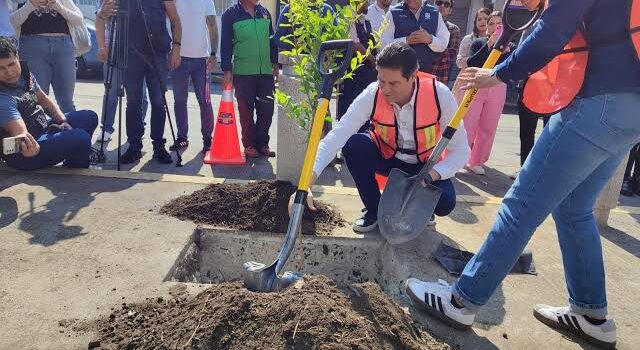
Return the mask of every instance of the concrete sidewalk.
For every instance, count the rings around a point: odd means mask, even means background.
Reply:
[[[86,320],[110,313],[110,309],[124,303],[142,301],[147,297],[198,291],[202,286],[163,281],[192,234],[195,225],[158,214],[160,206],[170,199],[203,187],[202,177],[168,177],[138,176],[152,180],[107,177],[71,175],[70,171],[57,171],[61,174],[21,174],[0,170],[0,231],[3,243],[0,247],[0,332],[0,349],[84,349],[93,335],[73,332],[62,324],[84,329]],[[539,275],[510,275],[480,315],[471,333],[454,331],[410,308],[410,312],[434,334],[465,349],[591,349],[584,342],[577,343],[535,321],[530,308],[537,303],[565,304],[566,294],[560,255],[552,221],[548,220],[539,229],[530,244]],[[637,292],[640,285],[640,244],[639,213],[628,213],[618,210],[613,212],[610,221],[612,228],[602,231],[611,315],[616,318],[619,329],[619,349],[634,349],[640,340],[638,331]],[[490,201],[481,204],[478,197],[460,197],[457,208],[449,218],[438,218],[436,229],[428,242],[448,237],[472,252],[478,248],[492,223],[498,206]],[[331,203],[339,209],[347,220],[352,220],[359,214],[360,200],[351,189],[319,188],[317,198]],[[433,259],[416,277],[452,279]],[[414,249],[428,253],[435,249],[417,240]],[[340,229],[336,234],[361,240],[347,228]]]

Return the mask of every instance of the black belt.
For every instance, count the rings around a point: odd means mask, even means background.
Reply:
[[[415,149],[407,149],[398,147],[396,150],[397,152],[409,155],[416,155],[417,153]]]

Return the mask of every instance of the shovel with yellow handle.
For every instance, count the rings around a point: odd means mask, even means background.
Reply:
[[[251,261],[244,264],[245,271],[244,278],[244,284],[247,289],[257,292],[274,292],[284,289],[302,277],[302,273],[290,272],[280,273],[293,249],[299,231],[312,178],[312,171],[322,132],[323,126],[328,109],[335,81],[344,74],[350,63],[354,50],[353,42],[349,40],[333,40],[322,43],[319,51],[318,68],[323,81],[319,96],[319,103],[313,119],[312,126],[304,161],[296,193],[285,240],[274,262],[268,266],[264,264]],[[337,51],[344,52],[340,66],[328,73],[325,69],[327,55],[329,51]]]
[[[400,244],[408,242],[418,237],[425,229],[427,222],[433,214],[441,194],[441,190],[431,184],[423,185],[423,181],[429,177],[429,173],[440,158],[468,111],[478,92],[478,89],[473,89],[466,92],[465,96],[453,118],[448,125],[426,163],[417,175],[411,176],[398,169],[392,169],[378,207],[378,223],[381,234],[390,244]],[[542,6],[534,11],[528,10],[519,0],[509,0],[505,5],[503,13],[503,22],[506,26],[482,68],[493,68],[515,35],[532,25],[541,16]]]

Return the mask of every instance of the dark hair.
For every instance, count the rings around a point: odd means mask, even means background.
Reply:
[[[496,17],[500,17],[502,18],[503,16],[501,11],[495,10],[497,11],[493,11],[489,16],[487,20],[488,22],[491,18]]]
[[[490,16],[492,12],[491,11],[490,9],[486,8],[482,8],[478,10],[475,15],[473,27],[473,32],[476,37],[479,37],[481,33],[479,31],[476,24],[479,14],[482,13],[487,14],[485,15]]]
[[[4,37],[0,37],[0,59],[3,59],[10,58],[12,54],[17,57],[17,48],[11,39]]]
[[[401,70],[404,78],[409,79],[412,73],[416,71],[418,67],[418,60],[416,52],[406,42],[393,42],[382,49],[376,58],[376,64],[380,67]]]

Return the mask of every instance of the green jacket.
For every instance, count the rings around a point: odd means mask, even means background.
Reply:
[[[232,71],[234,75],[247,75],[272,74],[274,64],[277,64],[278,53],[273,36],[272,21],[271,16],[267,9],[260,5],[256,6],[254,18],[245,10],[239,2],[226,10],[222,16],[221,43],[221,67],[223,71]]]

